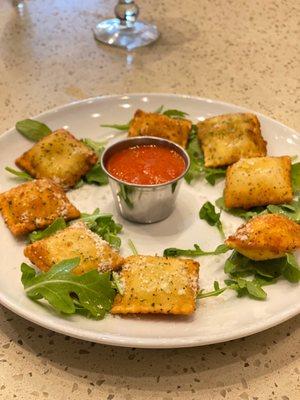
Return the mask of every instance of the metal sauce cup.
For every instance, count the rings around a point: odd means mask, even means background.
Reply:
[[[134,222],[143,223],[152,223],[160,221],[168,217],[174,209],[176,199],[181,181],[183,177],[189,168],[190,164],[190,160],[188,155],[184,149],[175,143],[168,140],[155,137],[141,136],[118,141],[106,148],[102,155],[101,162],[102,167],[108,177],[114,200],[119,213],[126,219]],[[141,185],[124,182],[113,176],[107,171],[106,166],[108,159],[114,154],[126,148],[142,145],[153,145],[170,148],[180,154],[185,162],[185,169],[181,175],[174,179],[165,183],[149,185]]]

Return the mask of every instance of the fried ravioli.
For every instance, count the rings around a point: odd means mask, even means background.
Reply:
[[[80,257],[80,263],[72,272],[78,275],[83,274],[92,270],[97,269],[102,272],[119,269],[123,262],[123,258],[105,241],[100,238],[97,234],[88,229],[83,222],[79,221],[72,224],[68,227],[59,231],[53,235],[44,239],[35,242],[27,246],[24,251],[24,255],[35,265],[43,271],[47,271],[55,264],[66,259]]]
[[[282,215],[274,214],[265,214],[254,218],[239,227],[234,235],[230,236],[225,242],[229,247],[234,249],[245,256],[253,260],[268,260],[282,257],[287,253],[291,252],[300,247],[300,225]]]
[[[197,124],[198,130],[198,137],[201,143],[204,155],[205,167],[220,167],[230,165],[242,158],[260,157],[266,155],[266,143],[261,134],[259,119],[254,114],[246,113],[238,113],[232,114],[221,115],[207,119]]]
[[[64,129],[59,129],[41,139],[35,145],[16,160],[16,165],[27,172],[32,176],[36,178],[50,178],[60,185],[66,190],[76,185],[80,178],[86,174],[93,166],[97,162],[98,158],[94,151],[77,139],[70,133]]]
[[[114,314],[145,313],[176,314],[190,314],[194,312],[196,307],[196,297],[198,286],[198,277],[199,263],[192,260],[137,255],[126,258],[121,272],[121,281],[124,286],[124,295],[117,294],[111,312]]]
[[[260,206],[272,204],[280,204],[292,202],[293,197],[291,174],[291,158],[288,156],[280,157],[260,157],[256,158],[242,159],[228,168],[226,174],[226,178],[224,195],[225,207],[232,208],[240,207],[246,209],[256,206]]]
[[[128,133],[128,137],[143,136],[153,136],[162,138],[167,139],[176,143],[182,146],[182,147],[186,147],[189,135],[192,125],[191,121],[184,119],[176,119],[168,117],[168,116],[156,113],[148,113],[141,110],[137,110],[130,124],[130,127]]]
[[[36,229],[44,229],[59,217],[63,217],[66,221],[80,217],[80,212],[72,205],[61,187],[49,179],[39,179],[25,183],[0,194],[0,210],[8,227],[15,236],[29,233]]]

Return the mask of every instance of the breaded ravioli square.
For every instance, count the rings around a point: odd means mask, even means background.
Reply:
[[[190,131],[192,126],[192,122],[186,119],[174,119],[162,114],[145,112],[141,110],[136,110],[134,117],[130,123],[128,134],[129,137],[142,136],[153,136],[162,138],[167,139],[176,143],[182,146],[182,147],[186,147]]]
[[[121,273],[121,281],[124,287],[124,291],[123,295],[117,293],[111,312],[114,314],[121,314],[138,313],[145,314],[149,313],[172,314],[192,314],[195,310],[198,285],[198,277],[199,263],[188,259],[180,259],[151,256],[146,256],[134,255],[126,258]]]
[[[221,115],[207,119],[197,124],[198,130],[198,137],[201,143],[204,155],[205,167],[218,167],[230,165],[242,158],[260,157],[266,155],[266,143],[261,134],[259,119],[254,114],[248,113],[238,113],[234,114]]]
[[[234,235],[231,236],[224,242],[230,247],[237,250],[240,253],[253,260],[268,260],[282,257],[287,253],[291,252],[300,247],[300,225],[286,217],[282,215],[274,214],[267,214],[255,217],[239,227]]]
[[[244,159],[238,161],[227,169],[224,196],[225,206],[228,208],[235,208],[240,207],[246,209],[256,206],[260,206],[272,204],[280,204],[292,202],[293,194],[291,176],[291,158],[288,156],[282,156],[280,157],[263,157]]]
[[[59,129],[41,139],[35,145],[16,160],[16,165],[27,172],[32,176],[36,178],[50,178],[60,185],[66,190],[76,185],[80,178],[86,174],[96,163],[98,158],[94,151],[77,139],[70,133],[64,129]]]
[[[35,265],[43,271],[47,271],[55,264],[66,259],[80,257],[80,263],[72,272],[78,275],[85,273],[94,269],[97,269],[102,272],[118,269],[123,264],[123,259],[107,242],[103,240],[89,229],[86,226],[81,220],[72,224],[68,227],[59,231],[53,235],[44,239],[35,242],[27,246],[24,251],[24,255]]]
[[[29,233],[36,229],[42,229],[46,227],[59,217],[63,217],[66,220],[71,220],[79,217],[80,213],[70,202],[62,188],[58,185],[49,179],[39,179],[25,183],[0,194],[0,210],[8,227],[15,236]]]

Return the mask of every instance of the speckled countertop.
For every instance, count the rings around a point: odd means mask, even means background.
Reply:
[[[23,11],[18,13],[10,0],[0,0],[0,132],[10,128],[17,120],[74,100],[103,94],[145,91],[183,93],[224,100],[248,107],[266,114],[296,129],[300,129],[299,106],[299,29],[300,8],[296,1],[194,0],[158,0],[139,1],[142,8],[141,17],[157,23],[162,35],[156,44],[130,54],[96,44],[90,30],[97,20],[110,15],[115,2],[111,0],[28,0]],[[87,399],[127,400],[136,399],[198,399],[205,400],[232,399],[253,400],[264,399],[295,400],[299,398],[300,358],[300,318],[296,317],[272,329],[241,340],[199,348],[160,351],[116,348],[81,341],[50,332],[25,321],[0,306],[0,399],[18,399],[82,400]]]

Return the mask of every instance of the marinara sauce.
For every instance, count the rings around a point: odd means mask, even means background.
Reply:
[[[169,148],[155,145],[140,145],[127,148],[113,154],[108,160],[106,166],[108,172],[117,179],[130,183],[142,185],[162,184],[170,181],[180,176],[185,171],[185,162],[182,156],[175,151]]]

